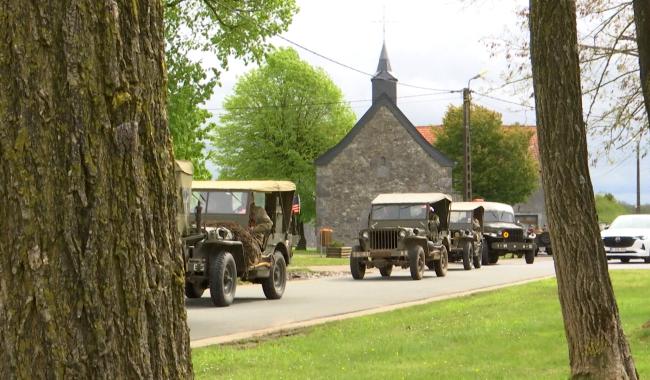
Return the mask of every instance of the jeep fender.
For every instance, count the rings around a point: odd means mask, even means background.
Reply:
[[[237,271],[237,275],[240,276],[244,274],[248,268],[246,266],[243,253],[243,247],[241,242],[237,241],[221,240],[217,241],[206,242],[201,245],[197,256],[205,258],[207,260],[211,260],[212,257],[218,253],[224,251],[231,253],[235,260]]]
[[[414,246],[421,246],[426,255],[428,255],[429,251],[427,243],[427,239],[426,237],[418,236],[409,236],[411,237],[406,237],[404,240],[404,246],[406,249],[410,249]]]
[[[274,251],[277,251],[281,252],[285,260],[285,262],[288,267],[289,263],[290,265],[291,257],[289,253],[290,252],[288,248],[283,242],[280,242],[276,244]]]

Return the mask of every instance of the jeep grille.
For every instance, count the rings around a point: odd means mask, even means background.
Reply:
[[[610,247],[629,247],[633,245],[635,240],[633,237],[606,237],[602,240],[604,241],[604,245]]]
[[[370,249],[396,249],[398,245],[398,230],[374,230],[370,232]]]
[[[524,240],[523,235],[523,230],[519,229],[509,229],[506,231],[510,234],[509,235],[504,241],[521,242]]]

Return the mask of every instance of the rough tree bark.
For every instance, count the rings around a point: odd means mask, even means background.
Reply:
[[[172,153],[165,112],[165,74],[161,1],[102,0],[50,1],[1,0],[0,9],[0,203],[0,379],[26,378],[79,379],[192,378],[189,343],[183,295],[183,266],[175,220],[175,198]]]
[[[639,58],[640,76],[646,111],[646,115],[650,115],[650,1],[646,0],[634,0],[633,3],[635,27],[636,27],[636,37],[638,48]]]
[[[546,207],[552,239],[559,297],[564,319],[565,332],[568,344],[572,378],[613,379],[638,379],[629,346],[623,331],[609,276],[605,254],[598,227],[592,183],[589,175],[586,133],[583,117],[577,44],[575,0],[530,0],[531,61],[533,74],[542,175]]]

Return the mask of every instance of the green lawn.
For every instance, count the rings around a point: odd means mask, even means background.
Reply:
[[[568,377],[568,356],[554,280],[546,280],[525,285],[359,318],[318,326],[292,336],[259,343],[249,342],[236,346],[215,346],[193,350],[194,371],[198,379],[232,378],[237,379],[393,378],[502,379],[559,379]],[[623,320],[641,378],[650,377],[650,328],[641,328],[650,318],[650,303],[647,298],[650,287],[650,273],[646,271],[617,271],[611,273]]]
[[[288,268],[296,267],[319,266],[342,265],[349,265],[349,258],[327,258],[324,256],[320,256],[318,251],[314,250],[294,250],[294,252],[291,264]]]

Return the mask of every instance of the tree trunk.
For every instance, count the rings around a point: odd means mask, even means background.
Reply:
[[[639,58],[640,76],[646,112],[646,116],[650,118],[650,1],[646,0],[633,0],[634,18],[636,30],[636,36],[638,48]]]
[[[307,248],[307,244],[304,229],[304,222],[299,220],[298,225],[298,232],[300,237],[296,247],[296,249],[301,250],[306,250]]]
[[[574,0],[530,0],[531,59],[533,74],[542,175],[547,214],[551,233],[559,297],[564,319],[565,332],[568,344],[572,378],[615,379],[638,379],[628,343],[623,331],[608,272],[607,262],[599,231],[593,191],[589,173],[586,133],[582,109],[576,26],[575,4]]]
[[[183,294],[183,264],[175,218],[175,192],[171,149],[165,111],[165,73],[161,1],[103,0],[49,1],[1,0],[0,9],[0,223],[0,379],[75,379],[192,378],[189,343]]]

